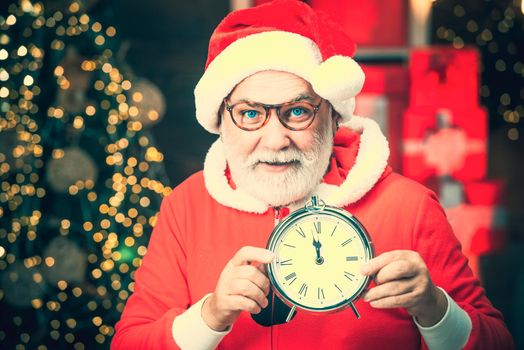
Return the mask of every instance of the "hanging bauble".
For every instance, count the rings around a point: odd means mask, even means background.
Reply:
[[[141,79],[134,82],[129,92],[130,97],[129,102],[130,105],[135,107],[139,110],[137,115],[131,115],[132,120],[140,121],[145,128],[160,121],[164,115],[166,110],[166,104],[164,95],[158,87],[150,81],[146,79]]]
[[[57,286],[56,285],[59,281],[63,280],[69,283],[82,283],[85,278],[85,274],[87,266],[87,254],[71,240],[62,236],[58,236],[51,240],[51,241],[44,250],[44,260],[50,263],[46,263],[43,269],[44,276],[49,284]]]
[[[92,76],[92,72],[87,70],[82,69],[82,63],[84,62],[85,58],[79,55],[77,49],[73,46],[68,46],[66,53],[60,64],[63,69],[63,78],[62,82],[68,87],[59,89],[57,97],[58,103],[67,112],[74,114],[78,114],[83,112],[87,104],[87,90],[90,84]]]
[[[98,169],[91,156],[81,149],[74,146],[63,149],[63,156],[56,159],[54,158],[48,161],[46,173],[48,182],[49,182],[53,190],[60,193],[66,193],[71,185],[73,185],[79,180],[84,181],[89,180],[96,181],[98,174]]]
[[[30,307],[33,300],[41,298],[45,290],[45,285],[43,282],[42,276],[38,267],[26,267],[23,262],[17,261],[9,266],[6,270],[2,272],[0,283],[4,293],[5,300],[10,304],[16,307],[23,308]]]
[[[80,90],[71,89],[69,90],[61,90],[58,92],[57,99],[58,105],[64,109],[64,111],[73,114],[81,114],[85,109],[88,103],[85,92]]]

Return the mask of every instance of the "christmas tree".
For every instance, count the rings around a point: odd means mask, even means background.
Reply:
[[[96,1],[40,1],[21,0],[5,6],[0,15],[0,311],[0,348],[60,349],[107,348],[116,323],[133,288],[133,276],[144,255],[162,198],[169,194],[162,154],[155,146],[149,127],[158,121],[165,111],[165,103],[159,90],[147,80],[135,78],[123,59],[125,46],[121,46],[111,21],[111,10]]]

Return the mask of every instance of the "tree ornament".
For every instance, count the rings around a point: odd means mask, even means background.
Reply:
[[[63,149],[63,157],[56,159],[52,159],[48,162],[46,174],[49,182],[53,190],[60,193],[66,193],[71,185],[73,185],[80,180],[89,180],[96,181],[98,174],[98,169],[94,161],[91,156],[81,149],[75,146]]]
[[[19,308],[26,308],[31,306],[33,300],[41,298],[45,290],[45,285],[41,277],[40,270],[38,267],[26,267],[22,261],[17,261],[9,266],[2,274],[0,281],[3,290],[5,299],[10,304]]]
[[[165,98],[160,89],[150,81],[146,79],[141,79],[134,83],[130,91],[130,104],[138,109],[138,114],[133,119],[141,122],[144,127],[148,127],[155,124],[160,121],[165,114],[166,106]]]
[[[44,276],[50,285],[56,285],[59,281],[63,280],[69,283],[82,283],[85,278],[85,273],[87,266],[87,254],[71,240],[65,237],[60,236],[53,239],[47,246],[44,251],[44,259],[52,258],[52,264],[46,264],[43,270]]]

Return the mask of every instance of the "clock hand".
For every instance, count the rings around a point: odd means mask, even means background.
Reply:
[[[320,254],[320,249],[322,245],[318,239],[317,241],[314,237],[313,233],[312,232],[313,241],[313,245],[315,248],[317,257],[316,258],[316,262],[318,265],[322,264],[324,260],[322,256]]]

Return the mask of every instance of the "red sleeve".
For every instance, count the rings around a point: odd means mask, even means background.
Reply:
[[[472,323],[471,335],[464,349],[514,349],[512,338],[504,323],[501,313],[492,306],[478,280],[473,274],[468,265],[467,260],[461,252],[461,248],[435,195],[431,193],[424,196],[419,206],[413,234],[413,244],[428,266],[434,284],[443,288],[459,306],[465,310],[471,319]],[[427,349],[425,343],[423,348]]]
[[[173,196],[173,192],[169,197],[165,198],[162,203],[157,223],[152,233],[147,252],[143,259],[141,267],[136,271],[134,292],[128,300],[120,320],[116,326],[116,332],[111,345],[111,349],[178,349],[172,334],[172,326],[174,318],[186,310],[190,302],[187,288],[185,267],[186,257],[175,217]]]

